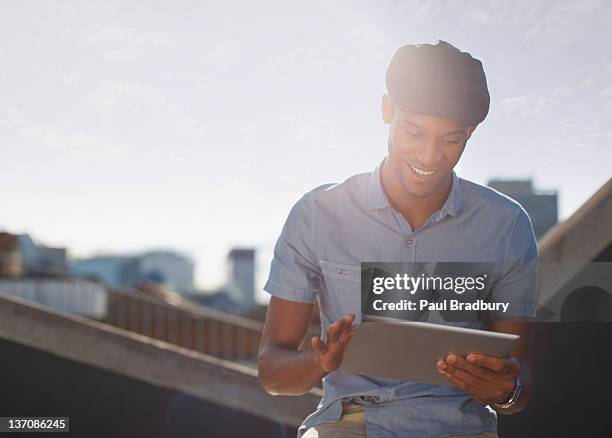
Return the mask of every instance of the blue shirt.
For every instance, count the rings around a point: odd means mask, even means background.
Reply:
[[[491,301],[512,303],[504,317],[534,317],[537,294],[537,247],[530,219],[525,211],[517,202],[494,190],[460,178],[453,171],[451,191],[441,209],[433,214],[419,230],[412,230],[408,221],[391,206],[380,182],[381,163],[371,172],[355,175],[341,183],[323,185],[305,194],[292,208],[276,244],[269,277],[263,289],[271,294],[287,300],[309,303],[319,302],[321,315],[321,337],[324,342],[327,328],[332,322],[348,313],[357,315],[354,325],[361,322],[360,263],[364,261],[397,262],[487,262],[498,268],[492,274]],[[365,407],[367,437],[434,437],[448,435],[493,432],[497,429],[497,413],[459,388],[383,378],[372,378],[336,370],[323,378],[324,394],[315,412],[309,415],[298,429],[298,438],[308,429],[318,424],[339,421],[342,409],[341,401],[357,398]],[[432,314],[429,321],[483,329],[483,322],[448,323]]]

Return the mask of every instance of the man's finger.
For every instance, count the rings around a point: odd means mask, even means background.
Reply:
[[[343,330],[340,336],[337,341],[346,347],[352,338],[352,336],[355,331],[354,329],[346,328],[347,329]]]
[[[352,327],[352,322],[355,318],[355,314],[348,314],[343,317],[335,321],[328,327],[327,334],[328,348],[325,350],[331,352],[331,354],[338,354],[344,351],[356,329]]]
[[[462,378],[470,374],[463,372],[458,375],[456,368],[453,372],[440,371],[444,378],[452,384],[457,387],[469,393],[477,399],[482,402],[485,398],[485,394],[482,389],[482,388],[467,381]],[[474,379],[473,375],[469,380]]]
[[[329,342],[330,349],[331,348],[335,350],[333,351],[340,351],[344,350],[344,349],[350,340],[352,336],[351,332],[349,331],[342,331],[338,337],[332,341]]]
[[[351,336],[351,331],[350,327],[347,327],[345,326],[340,333],[339,338],[337,339],[341,341],[346,340],[347,337]]]
[[[314,349],[321,352],[325,352],[327,349],[327,345],[321,341],[321,339],[317,336],[313,336],[311,340],[311,344]]]
[[[474,364],[468,362],[467,360],[460,356],[449,354],[446,359],[446,364],[450,365],[463,370],[481,379],[493,382],[497,381],[499,378],[498,374],[487,368]]]
[[[350,327],[352,323],[355,319],[355,314],[351,313],[348,314],[344,316],[344,318],[345,321],[349,327]]]
[[[343,319],[340,319],[335,321],[328,327],[327,332],[327,336],[328,342],[333,341],[338,338],[339,335],[344,325],[343,323]]]
[[[450,375],[463,382],[470,388],[470,393],[480,400],[489,399],[502,401],[507,398],[508,394],[512,392],[514,385],[510,383],[506,383],[502,385],[497,384],[484,380],[475,377],[463,370],[454,367],[450,367],[445,371]]]
[[[471,392],[468,385],[464,382],[453,375],[450,374],[444,371],[440,371],[441,375],[452,384],[457,387],[467,392]]]
[[[484,354],[471,353],[467,355],[466,360],[470,363],[476,364],[496,372],[500,373],[500,372],[519,375],[521,368],[517,361],[513,359],[505,359],[497,357],[484,355]]]
[[[483,369],[483,370],[493,374],[497,377],[492,380],[483,379],[474,376],[470,373],[456,366],[448,365],[445,361],[439,360],[436,365],[441,374],[446,374],[455,378],[461,381],[470,388],[470,392],[480,401],[487,400],[502,400],[507,398],[508,394],[512,392],[514,388],[514,384],[510,382],[500,382],[500,374],[495,374],[491,371]],[[505,375],[501,374],[502,378]]]
[[[488,382],[479,377],[477,377],[459,368],[452,366],[447,365],[437,368],[441,371],[451,375],[459,379],[468,385],[474,387],[480,388],[488,386]]]

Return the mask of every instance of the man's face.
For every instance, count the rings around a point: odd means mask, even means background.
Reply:
[[[383,120],[390,125],[388,143],[389,163],[398,181],[407,193],[418,198],[426,198],[433,195],[439,190],[446,190],[451,177],[452,170],[459,160],[465,147],[467,140],[475,128],[466,126],[455,120],[447,118],[405,112],[395,108],[385,95],[383,101]]]

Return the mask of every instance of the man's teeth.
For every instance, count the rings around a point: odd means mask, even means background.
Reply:
[[[430,176],[436,173],[436,171],[428,171],[417,168],[411,165],[410,164],[411,169],[416,173],[420,175],[426,176]]]

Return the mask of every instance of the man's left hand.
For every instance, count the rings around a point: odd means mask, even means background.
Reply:
[[[447,355],[446,361],[439,360],[436,364],[439,372],[452,384],[471,394],[484,405],[504,402],[508,400],[515,389],[516,377],[521,373],[521,367],[517,359],[512,357],[507,359],[481,354],[471,353],[465,358],[452,354]]]

